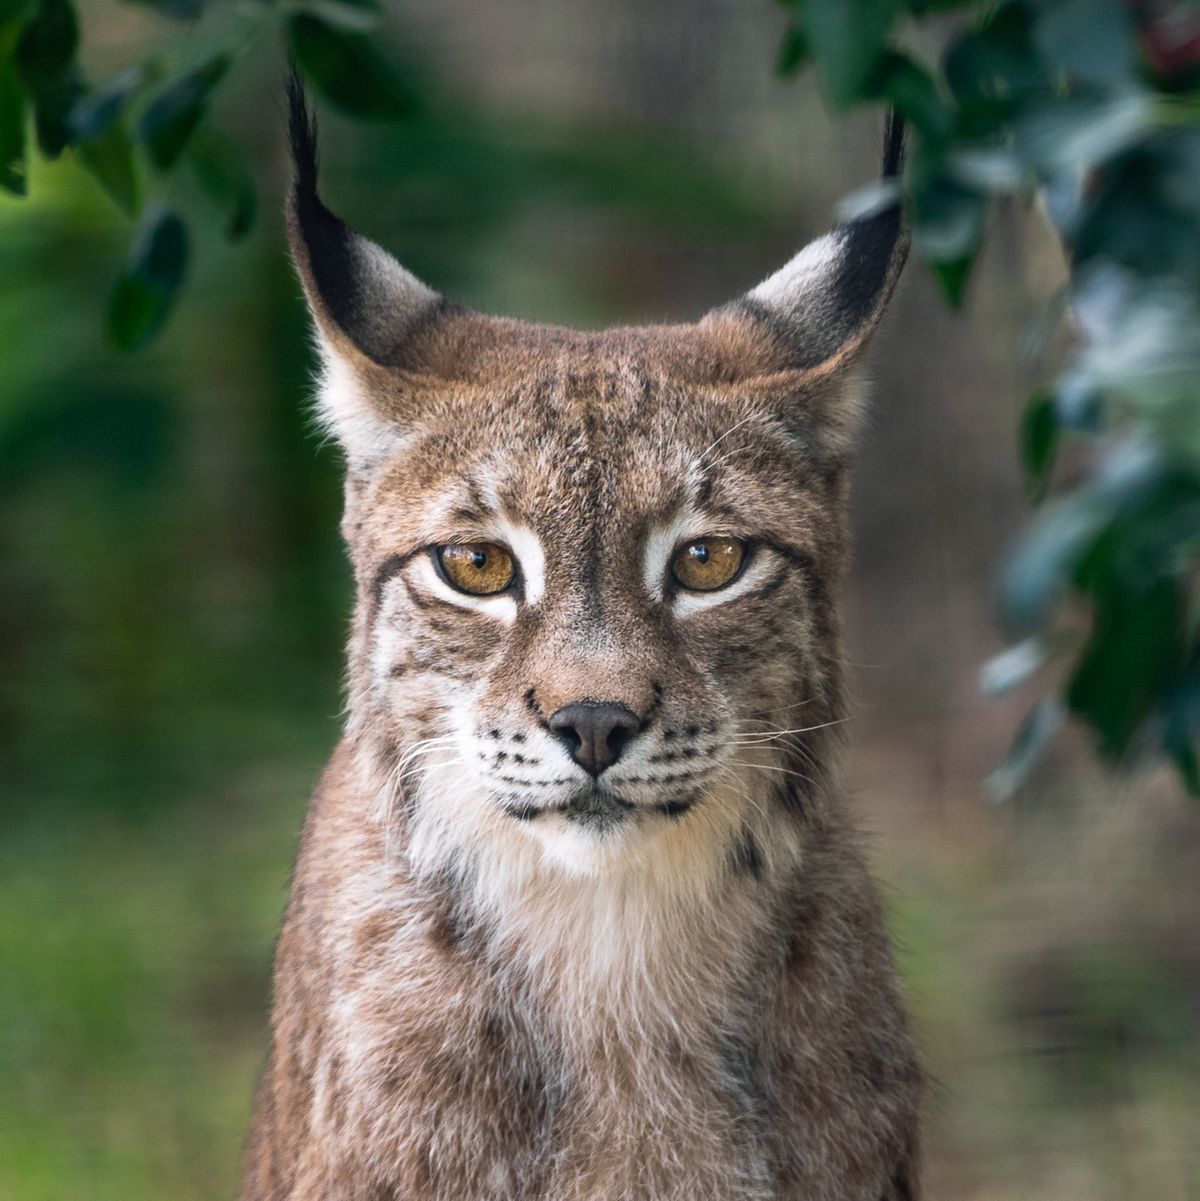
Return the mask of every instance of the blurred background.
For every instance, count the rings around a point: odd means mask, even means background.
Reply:
[[[339,732],[341,646],[351,598],[338,536],[339,466],[309,420],[311,357],[299,289],[284,255],[280,58],[236,67],[213,113],[249,150],[262,207],[249,241],[231,249],[212,222],[194,227],[189,285],[162,339],[134,356],[107,343],[102,318],[129,227],[112,202],[70,161],[34,167],[26,201],[0,197],[0,1184],[0,1201],[195,1199],[232,1195],[256,1076],[266,1050],[270,955],[308,792]],[[1200,810],[1167,772],[1108,776],[1071,730],[1029,783],[1002,805],[988,800],[981,782],[1003,757],[1026,699],[985,700],[978,667],[1005,644],[994,623],[994,566],[1029,515],[1014,447],[1021,403],[1033,382],[1018,350],[1066,268],[1035,207],[1000,206],[961,313],[948,311],[926,266],[912,262],[876,348],[874,417],[860,456],[854,517],[857,557],[846,600],[856,703],[846,778],[881,877],[933,1083],[926,1132],[928,1195],[958,1201],[1200,1199]],[[692,318],[751,286],[831,223],[838,198],[875,177],[880,113],[832,121],[810,76],[785,82],[770,71],[786,22],[773,5],[732,0],[443,0],[437,5],[390,4],[387,31],[426,100],[405,123],[369,126],[321,110],[326,200],[434,286],[479,309],[574,325]],[[106,78],[177,30],[140,8],[94,0],[79,8],[88,70]],[[203,205],[180,176],[171,203]]]

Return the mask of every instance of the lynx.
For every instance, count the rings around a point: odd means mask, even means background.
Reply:
[[[290,241],[322,355],[319,414],[345,455],[344,533],[358,588],[348,652],[348,723],[310,804],[276,962],[272,1052],[260,1088],[241,1195],[247,1201],[900,1201],[915,1198],[920,1077],[881,913],[838,788],[836,763],[845,713],[837,595],[846,557],[847,472],[863,405],[861,357],[906,257],[903,217],[893,204],[824,235],[750,293],[695,323],[586,332],[483,316],[448,302],[332,214],[317,196],[316,127],[297,83],[290,95],[295,180],[289,203]],[[897,172],[903,137],[893,118],[886,141],[885,173]]]

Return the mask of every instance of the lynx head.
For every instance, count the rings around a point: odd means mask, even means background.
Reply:
[[[297,175],[288,213],[293,254],[309,301],[324,367],[319,400],[321,419],[343,449],[347,472],[344,532],[356,573],[358,601],[350,654],[351,728],[385,765],[388,816],[409,822],[409,846],[436,859],[439,847],[513,848],[557,872],[607,873],[675,854],[699,855],[745,873],[769,870],[772,822],[794,822],[820,803],[832,729],[841,716],[837,591],[844,553],[846,470],[861,412],[857,363],[895,282],[906,250],[899,210],[892,206],[819,238],[749,294],[692,324],[582,332],[482,316],[449,303],[327,210],[317,196],[314,128],[298,89],[292,89],[292,132]],[[888,158],[895,169],[900,137],[893,129]]]

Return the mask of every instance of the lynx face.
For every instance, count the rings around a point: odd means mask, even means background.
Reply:
[[[290,213],[293,249],[315,319],[325,366],[321,413],[345,451],[348,470],[345,532],[357,574],[359,600],[351,653],[351,723],[373,736],[390,778],[385,804],[409,819],[411,847],[491,843],[537,847],[571,871],[596,871],[684,844],[714,847],[754,871],[766,852],[753,833],[771,807],[802,806],[840,710],[836,612],[832,606],[843,555],[845,464],[859,416],[854,361],[882,308],[904,255],[898,213],[890,209],[819,240],[748,296],[695,324],[585,333],[482,317],[450,305],[321,206],[300,145],[301,170]]]

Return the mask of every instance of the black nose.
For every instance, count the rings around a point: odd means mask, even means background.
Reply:
[[[617,761],[625,746],[642,727],[642,722],[631,710],[620,704],[588,701],[570,704],[558,709],[549,719],[548,725],[567,745],[573,759],[595,778]]]

